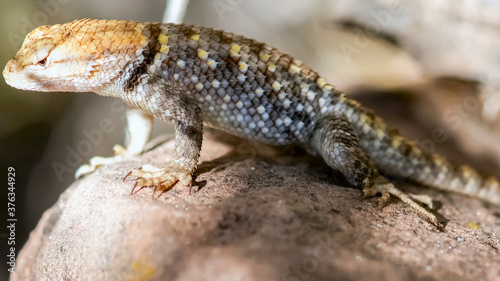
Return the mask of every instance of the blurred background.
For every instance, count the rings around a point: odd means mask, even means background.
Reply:
[[[498,177],[499,157],[498,101],[500,52],[500,3],[496,1],[477,0],[443,1],[313,0],[309,1],[289,0],[264,1],[236,0],[190,0],[183,22],[213,27],[244,35],[272,45],[310,65],[336,87],[361,100],[431,152],[438,151],[458,161],[468,163]],[[73,182],[76,169],[95,155],[111,156],[113,144],[123,144],[125,107],[120,101],[87,93],[41,93],[16,90],[8,86],[2,78],[0,82],[0,140],[2,176],[7,177],[7,167],[16,168],[16,251],[18,252],[44,211],[55,203],[62,192]],[[116,19],[143,21],[162,21],[166,5],[165,0],[85,0],[0,0],[0,65],[2,70],[8,60],[13,57],[30,31],[39,25],[63,23],[83,18]],[[99,131],[99,122],[107,118],[113,122],[113,133],[102,133],[103,140],[87,146],[89,133]],[[7,191],[5,186],[0,191],[2,221],[6,221]],[[172,127],[155,121],[154,135],[172,132]],[[0,243],[2,258],[6,252],[7,231],[3,226],[0,230]],[[0,266],[0,281],[6,271],[3,261]]]

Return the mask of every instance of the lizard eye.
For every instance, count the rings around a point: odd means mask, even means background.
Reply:
[[[45,66],[47,61],[47,59],[45,58],[41,60],[39,61],[38,61],[37,65],[41,66]]]
[[[53,49],[53,45],[46,45],[44,46],[40,46],[38,50],[37,51],[33,53],[32,61],[33,65],[41,67],[43,67],[47,66],[48,62],[48,58],[50,54]]]

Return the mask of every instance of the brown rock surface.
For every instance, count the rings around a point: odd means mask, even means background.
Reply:
[[[123,183],[123,177],[130,169],[146,163],[160,163],[169,159],[174,141],[164,143],[134,160],[101,168],[95,173],[75,182],[62,194],[58,202],[45,213],[19,256],[16,273],[11,275],[11,280],[295,280],[500,280],[500,209],[460,195],[448,194],[403,183],[396,184],[408,192],[428,194],[443,204],[437,212],[443,220],[450,220],[441,232],[407,206],[394,199],[380,211],[376,206],[376,199],[363,200],[359,190],[339,186],[331,170],[318,159],[301,152],[284,152],[242,141],[230,144],[215,140],[207,134],[205,138],[201,163],[197,171],[192,193],[179,184],[156,200],[152,200],[152,190],[145,189],[130,197],[131,183]]]

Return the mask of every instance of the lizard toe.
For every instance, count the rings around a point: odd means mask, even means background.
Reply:
[[[135,189],[139,188],[135,193],[142,189],[146,187],[154,187],[154,192],[159,191],[160,195],[172,188],[178,181],[186,186],[190,186],[192,181],[192,177],[190,171],[186,169],[172,165],[166,168],[158,168],[148,164],[141,167],[133,170],[129,172],[125,178],[132,177],[136,182],[132,191],[133,195]]]

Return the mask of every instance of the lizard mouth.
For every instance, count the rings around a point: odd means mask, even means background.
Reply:
[[[28,74],[18,71],[17,61],[15,59],[11,59],[4,68],[3,73],[4,78],[7,84],[15,88],[23,90],[40,91],[44,91],[43,87],[40,82],[36,78],[32,77],[33,75]]]

